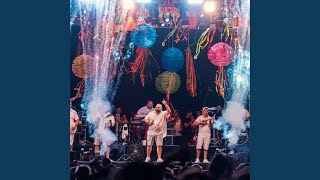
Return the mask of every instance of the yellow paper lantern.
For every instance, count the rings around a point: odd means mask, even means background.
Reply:
[[[93,64],[94,58],[92,56],[86,55],[81,55],[77,57],[76,57],[73,62],[72,67],[72,71],[74,74],[76,76],[80,78],[85,78],[92,77],[93,75]]]

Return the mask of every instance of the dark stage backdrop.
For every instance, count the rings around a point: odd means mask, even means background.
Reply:
[[[200,109],[204,106],[210,107],[219,105],[224,106],[224,99],[218,95],[215,90],[214,78],[217,67],[210,63],[207,57],[208,46],[206,49],[202,50],[199,56],[194,62],[197,78],[197,96],[193,98],[186,89],[186,76],[185,63],[183,69],[177,73],[181,79],[181,85],[178,91],[170,96],[174,108],[179,110],[183,113],[190,108],[194,112]],[[165,98],[165,95],[157,91],[154,83],[158,71],[157,67],[154,63],[151,67],[154,75],[152,80],[147,80],[144,88],[142,86],[138,75],[133,83],[131,74],[123,74],[121,78],[121,82],[113,102],[114,107],[122,107],[124,113],[129,115],[133,112],[137,112],[138,109],[146,104],[147,100],[151,99],[155,103],[161,103],[162,98]],[[159,64],[160,69],[160,73],[166,71],[162,68],[161,61],[161,56],[164,50],[171,46],[178,48],[183,52],[185,58],[185,50],[188,44],[185,40],[178,43],[173,42],[171,37],[164,47],[161,44],[166,36],[173,29],[157,29],[157,39],[154,45],[149,49]],[[73,26],[71,31],[70,56],[71,65],[76,56],[78,43],[78,33],[81,27],[77,26]],[[199,38],[206,29],[195,29],[191,31],[189,36],[192,54],[195,54],[196,45]],[[77,92],[73,89],[81,79],[80,79],[73,75],[71,68],[70,71],[71,75],[70,95],[72,98]],[[217,29],[212,45],[219,41],[220,33]],[[77,109],[80,108],[81,98],[73,102]],[[128,32],[126,41],[128,45],[130,41],[130,32]],[[129,61],[133,62],[135,57],[134,53]],[[173,37],[175,41],[175,35]]]

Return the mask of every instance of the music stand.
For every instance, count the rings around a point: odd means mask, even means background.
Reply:
[[[134,161],[126,152],[126,147],[125,146],[127,145],[122,144],[122,145],[124,148],[124,152],[120,157],[118,160],[119,161],[126,161],[131,160],[133,163]]]

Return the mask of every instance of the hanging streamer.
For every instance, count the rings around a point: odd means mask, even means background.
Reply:
[[[215,25],[211,25],[210,28],[206,28],[208,29],[204,32],[202,34],[199,39],[197,43],[196,52],[195,57],[194,55],[194,59],[198,59],[197,58],[200,53],[201,49],[203,49],[212,43],[214,36],[214,35],[216,31],[216,27]],[[210,39],[210,35],[211,33],[211,37]]]
[[[180,27],[179,28],[176,34],[176,38],[175,43],[178,43],[181,39],[181,37],[183,41],[184,40],[188,41],[187,35],[190,31],[192,29],[188,28]],[[180,32],[180,36],[179,34]]]
[[[215,81],[216,86],[216,90],[220,95],[221,96],[224,98],[225,96],[225,91],[228,87],[228,85],[227,81],[225,68],[222,66],[220,66],[216,72]]]
[[[175,26],[175,28],[167,35],[162,43],[162,46],[165,46],[165,42],[172,36],[173,36],[173,34],[177,31],[178,27],[179,26]]]
[[[76,92],[77,96],[77,97],[81,97],[85,89],[85,80],[83,79],[77,84],[75,89],[77,89],[77,94]]]
[[[176,84],[176,80],[175,73],[171,73],[170,75],[170,79],[169,84],[167,88],[167,92],[166,97],[167,102],[169,102],[170,98],[170,94],[171,92],[172,86]]]
[[[196,75],[194,67],[192,55],[190,47],[187,47],[186,52],[186,85],[187,89],[192,97],[195,97],[196,95]]]
[[[149,65],[149,70],[150,68],[150,61],[148,61],[149,57],[153,57],[151,58],[156,62],[158,69],[159,74],[160,74],[160,70],[159,66],[157,62],[149,50],[150,49],[142,48],[138,48],[136,51],[137,54],[135,59],[133,63],[130,63],[130,69],[125,71],[127,72],[125,73],[132,73],[133,76],[132,77],[133,82],[135,83],[135,76],[138,72],[139,74],[142,86],[144,87],[145,83],[145,78],[147,77],[146,72],[146,66]],[[152,79],[151,69],[149,75],[150,75],[150,79]]]
[[[229,38],[230,34],[230,31],[228,26],[226,26],[221,34],[220,39],[219,37],[219,42],[222,42],[223,36],[225,38],[224,42],[227,42]]]

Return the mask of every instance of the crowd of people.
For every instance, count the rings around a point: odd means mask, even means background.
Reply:
[[[216,153],[214,157],[211,160],[207,167],[203,167],[198,164],[187,162],[179,161],[168,158],[164,162],[156,164],[137,162],[127,163],[124,167],[120,167],[112,163],[105,163],[94,162],[90,164],[84,164],[70,168],[70,179],[85,180],[127,180],[136,179],[147,180],[151,179],[156,180],[223,180],[245,180],[250,179],[250,163],[240,163],[238,159],[234,156],[224,154]],[[183,153],[182,151],[177,153]],[[178,156],[177,154],[172,156]]]

